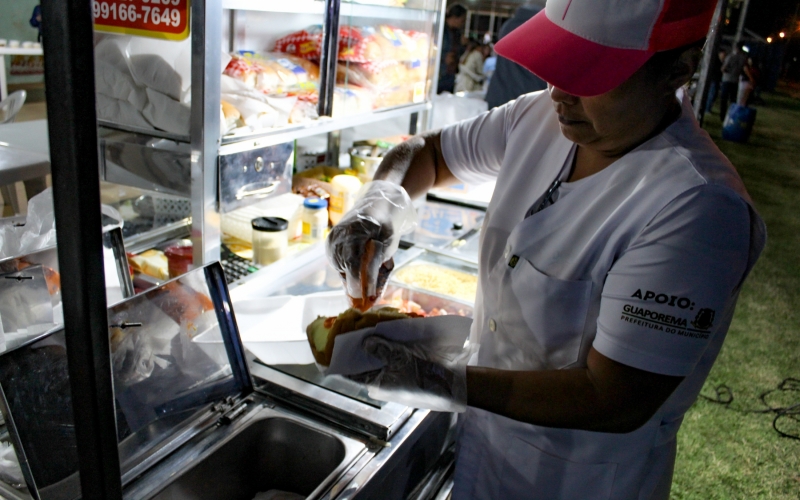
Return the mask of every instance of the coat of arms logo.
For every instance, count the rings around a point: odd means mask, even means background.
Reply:
[[[715,312],[713,309],[703,308],[698,313],[695,318],[691,323],[696,329],[701,330],[708,330],[713,327],[713,322],[715,318]]]

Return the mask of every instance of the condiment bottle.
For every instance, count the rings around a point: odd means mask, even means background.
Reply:
[[[288,220],[276,217],[259,217],[251,221],[253,232],[252,236],[253,240],[253,260],[255,264],[262,265],[267,265],[279,260],[285,256],[288,246]]]
[[[333,191],[331,194],[329,210],[331,222],[334,224],[338,223],[342,218],[354,205],[356,195],[362,186],[361,182],[357,177],[348,175],[336,175],[331,180],[331,184]]]
[[[328,201],[323,199],[314,197],[312,198],[306,198],[303,205],[304,207],[302,217],[302,230],[303,240],[307,242],[317,242],[323,240],[328,226]]]

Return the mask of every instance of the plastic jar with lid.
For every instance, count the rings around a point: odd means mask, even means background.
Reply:
[[[276,217],[259,217],[251,221],[253,232],[252,236],[253,240],[253,260],[255,264],[262,265],[267,265],[277,261],[285,256],[288,246],[288,220]]]
[[[318,242],[323,240],[328,226],[328,204],[327,200],[315,197],[304,199],[302,218],[302,230],[303,240],[307,242]]]
[[[348,211],[353,207],[356,196],[362,185],[361,181],[357,177],[349,175],[336,175],[331,180],[332,190],[329,209],[331,222],[336,225]]]
[[[168,263],[168,270],[169,278],[174,278],[182,275],[193,269],[193,248],[191,240],[183,240],[169,246],[164,250]]]

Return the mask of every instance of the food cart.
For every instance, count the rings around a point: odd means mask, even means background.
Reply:
[[[262,267],[246,263],[246,273],[232,273],[243,258],[226,248],[226,229],[261,207],[296,211],[297,195],[290,193],[300,145],[305,138],[324,138],[323,163],[336,166],[346,143],[382,135],[412,134],[428,128],[445,4],[441,0],[280,2],[275,0],[170,0],[170,32],[158,39],[139,40],[142,31],[155,31],[150,7],[150,25],[111,23],[113,8],[119,21],[121,7],[113,2],[95,2],[95,62],[96,78],[115,82],[109,87],[97,82],[99,177],[106,181],[149,191],[150,200],[125,200],[138,214],[125,235],[125,248],[134,255],[190,238],[194,270],[170,280],[137,274],[137,295],[109,308],[105,342],[112,361],[118,474],[124,498],[248,498],[275,489],[303,498],[437,498],[445,494],[453,462],[454,416],[371,399],[363,387],[339,376],[324,376],[314,365],[305,340],[290,336],[303,331],[309,315],[340,312],[346,305],[339,278],[327,264],[322,243],[297,245],[279,262]],[[81,494],[79,477],[102,477],[108,471],[78,469],[81,421],[72,419],[71,402],[92,393],[73,379],[67,384],[67,353],[75,352],[70,335],[57,328],[2,356],[9,366],[31,366],[36,356],[48,355],[61,383],[47,387],[53,397],[30,402],[25,392],[42,384],[42,372],[7,370],[0,381],[9,434],[22,468],[24,484],[0,484],[1,495],[13,498],[77,498]],[[420,226],[404,238],[383,301],[388,305],[424,313],[471,315],[477,279],[477,249],[483,210],[431,200],[419,204]],[[342,54],[380,50],[381,46],[395,59],[378,61],[394,75],[382,86],[370,61]],[[272,70],[286,78],[279,66],[294,74],[290,88],[260,87]],[[67,453],[37,435],[32,424],[70,431],[58,435]],[[163,299],[173,294],[203,307],[170,312]],[[315,68],[303,61],[297,44],[318,49]],[[63,412],[49,421],[41,417],[54,401]],[[170,77],[163,81],[142,70],[155,66]],[[268,107],[247,107],[255,90]],[[181,376],[168,383],[164,377],[177,369]],[[141,99],[141,109],[121,104]],[[273,54],[282,39],[285,53]],[[118,91],[133,82],[127,95]]]

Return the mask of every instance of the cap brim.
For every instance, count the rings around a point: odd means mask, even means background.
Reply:
[[[644,65],[654,52],[607,47],[573,34],[550,21],[543,9],[532,18],[504,37],[496,44],[495,49],[498,54],[519,64],[535,74],[546,82],[570,94],[582,97],[596,96],[607,92],[619,86]]]

